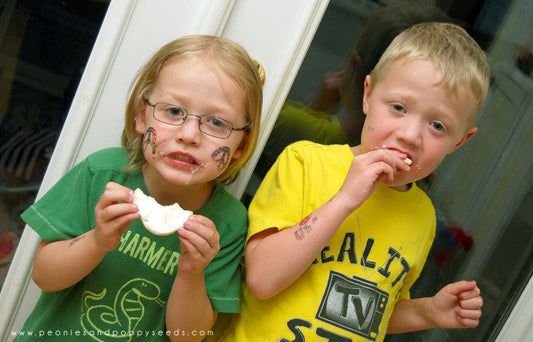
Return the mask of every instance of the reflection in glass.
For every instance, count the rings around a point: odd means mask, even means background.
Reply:
[[[484,297],[483,318],[476,329],[445,330],[437,329],[414,333],[387,336],[387,341],[493,341],[533,272],[532,260],[533,241],[531,237],[533,204],[533,158],[530,152],[533,148],[533,93],[532,62],[533,31],[529,23],[533,22],[533,0],[502,1],[490,0],[469,1],[451,0],[424,1],[434,4],[448,15],[449,19],[464,27],[487,53],[493,79],[488,99],[476,124],[480,132],[463,147],[449,157],[432,176],[419,183],[434,201],[438,217],[436,239],[422,275],[412,289],[412,298],[432,295],[446,284],[461,279],[476,279]],[[303,116],[312,117],[315,125],[331,134],[334,129],[342,133],[348,132],[339,128],[356,104],[341,100],[342,94],[321,103],[325,106],[317,106],[317,100],[327,86],[342,84],[342,69],[352,61],[357,60],[353,47],[371,13],[383,6],[379,1],[332,0],[322,21],[267,145],[256,168],[242,201],[248,204],[262,179],[281,150],[289,143],[301,138],[326,143],[357,143],[356,136],[352,141],[316,140],[321,134],[302,135],[301,121],[312,122]],[[286,120],[289,111],[294,114],[292,120]],[[383,40],[376,34],[374,44]]]
[[[0,286],[2,285],[24,225],[19,216],[34,200],[81,76],[107,7],[107,1],[11,0],[0,2],[0,223]]]

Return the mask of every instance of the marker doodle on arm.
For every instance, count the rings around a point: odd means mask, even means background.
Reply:
[[[295,228],[294,234],[296,239],[298,240],[302,240],[305,236],[307,234],[311,232],[313,228],[312,229],[312,225],[316,223],[319,220],[316,216],[311,218],[311,214],[301,221],[300,222]]]
[[[144,147],[151,146],[152,150],[152,154],[155,155],[156,153],[156,148],[158,144],[156,142],[157,138],[157,134],[155,128],[151,127],[149,127],[146,131],[144,135],[143,145]]]
[[[216,161],[218,166],[217,166],[219,170],[223,169],[228,163],[229,162],[230,148],[226,146],[222,146],[224,147],[220,147],[213,152],[212,154],[212,158]]]
[[[75,244],[82,239],[86,238],[85,237],[85,235],[80,235],[82,236],[79,236],[75,238],[69,243],[69,247],[73,246]]]

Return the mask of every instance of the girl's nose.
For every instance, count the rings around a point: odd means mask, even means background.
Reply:
[[[199,144],[200,138],[202,134],[199,126],[200,122],[198,117],[191,115],[189,115],[184,123],[180,126],[176,127],[176,138],[178,141],[182,141],[189,144]]]

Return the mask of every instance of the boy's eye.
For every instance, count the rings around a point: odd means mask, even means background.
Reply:
[[[446,131],[446,128],[442,123],[438,122],[431,122],[430,125],[436,130],[440,132],[442,132]]]
[[[403,106],[398,104],[393,104],[392,106],[393,110],[400,112],[405,112],[405,110]]]

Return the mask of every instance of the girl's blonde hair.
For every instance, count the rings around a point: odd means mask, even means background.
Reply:
[[[371,73],[371,90],[383,79],[391,64],[399,59],[408,60],[420,58],[428,60],[439,70],[442,76],[440,84],[452,92],[457,92],[460,85],[464,85],[470,88],[477,100],[475,110],[469,115],[468,122],[470,126],[474,125],[475,119],[481,110],[489,89],[490,70],[487,62],[485,53],[464,29],[454,24],[430,22],[417,24],[399,34],[390,44]]]
[[[250,129],[245,132],[248,136],[244,138],[245,147],[242,156],[238,159],[233,159],[223,173],[216,178],[214,182],[228,184],[235,180],[240,169],[244,166],[251,156],[255,148],[259,132],[260,117],[262,105],[262,85],[256,64],[242,47],[236,43],[224,38],[207,35],[192,35],[177,39],[166,44],[151,57],[138,72],[132,83],[125,113],[125,124],[122,134],[122,147],[127,150],[130,158],[130,164],[126,171],[130,171],[142,167],[146,162],[142,150],[143,135],[137,132],[135,126],[135,118],[144,99],[149,97],[158,78],[161,69],[167,62],[194,57],[199,57],[211,68],[216,72],[224,74],[235,81],[241,88],[244,94],[246,114],[247,119],[250,123]]]

